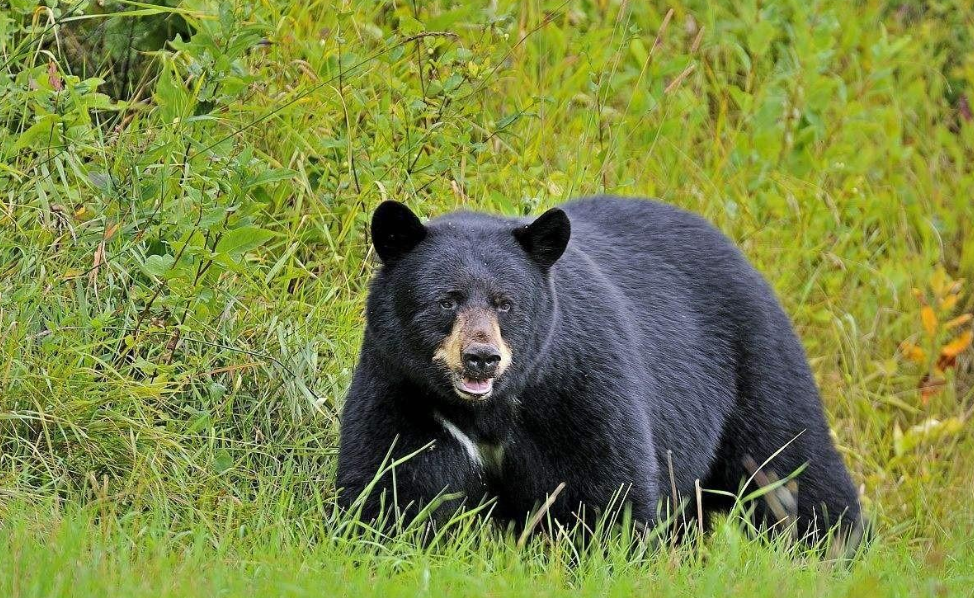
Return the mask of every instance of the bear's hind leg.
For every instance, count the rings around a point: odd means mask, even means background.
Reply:
[[[765,312],[759,322],[750,328],[742,344],[738,374],[738,405],[724,429],[724,450],[718,474],[726,490],[737,491],[744,481],[751,480],[741,497],[763,487],[766,492],[754,502],[755,523],[761,528],[791,529],[797,538],[816,545],[833,530],[854,540],[862,531],[857,491],[831,437],[817,388],[803,350],[783,312],[776,307]]]

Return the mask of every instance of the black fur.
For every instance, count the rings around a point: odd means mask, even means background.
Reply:
[[[781,451],[761,472],[782,478],[801,468],[793,509],[782,496],[785,509],[798,518],[797,533],[814,537],[837,522],[850,529],[859,525],[857,493],[830,437],[819,396],[802,347],[771,289],[730,241],[699,217],[653,201],[598,197],[573,201],[538,218],[534,223],[474,213],[456,213],[437,218],[420,230],[401,205],[382,204],[373,221],[373,242],[384,263],[370,286],[364,344],[342,417],[338,478],[341,502],[346,508],[372,479],[391,447],[395,458],[434,444],[395,469],[395,498],[407,515],[442,492],[463,493],[469,505],[489,496],[498,499],[494,514],[520,524],[562,481],[567,485],[549,511],[558,521],[572,525],[582,504],[588,521],[624,487],[634,519],[651,524],[658,520],[658,505],[671,496],[671,470],[679,496],[690,501],[689,519],[696,515],[694,482],[699,479],[703,488],[737,493],[753,467]],[[448,372],[431,358],[452,325],[453,313],[439,308],[438,297],[458,292],[464,302],[485,303],[500,293],[513,304],[510,310],[498,315],[502,335],[514,353],[511,368],[496,380],[492,398],[474,404],[455,395]],[[502,445],[503,457],[476,463],[442,421],[450,422],[483,448],[482,457]],[[377,516],[382,492],[391,504],[393,476],[387,473],[365,504],[365,516]],[[780,519],[768,500],[758,500],[755,515],[764,525]],[[703,508],[708,514],[728,507],[727,499],[704,493]],[[459,503],[449,502],[437,512],[449,514]]]

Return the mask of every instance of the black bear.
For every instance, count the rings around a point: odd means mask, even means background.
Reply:
[[[759,526],[789,525],[800,536],[814,540],[835,525],[858,530],[860,514],[857,492],[831,438],[818,393],[802,347],[771,288],[727,238],[698,216],[651,200],[593,196],[553,208],[531,222],[471,212],[452,213],[423,224],[405,205],[384,201],[372,215],[372,244],[382,263],[370,286],[363,346],[342,416],[337,483],[344,508],[371,491],[360,504],[365,518],[375,518],[381,510],[410,517],[447,495],[433,515],[451,514],[463,499],[468,506],[493,498],[492,516],[520,524],[563,482],[563,489],[550,506],[546,516],[569,527],[580,519],[588,524],[613,505],[624,504],[635,521],[654,525],[675,493],[692,522],[697,517],[696,482],[703,488],[701,510],[707,514],[727,509],[746,483],[772,486],[753,508]],[[380,467],[401,461],[377,478]]]

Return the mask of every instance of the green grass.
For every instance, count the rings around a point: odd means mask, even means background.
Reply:
[[[72,507],[70,514],[47,509],[35,514],[35,519],[19,516],[5,522],[7,556],[0,565],[0,591],[7,596],[110,595],[143,596],[267,595],[295,596],[346,595],[622,595],[647,594],[664,596],[739,595],[772,597],[786,595],[859,596],[969,596],[974,568],[974,553],[967,530],[954,530],[934,549],[918,551],[903,541],[882,541],[852,565],[805,556],[780,544],[769,545],[745,540],[729,521],[720,524],[702,546],[685,545],[636,554],[611,541],[600,549],[578,554],[567,541],[537,542],[521,549],[486,526],[467,526],[449,542],[433,550],[422,550],[409,540],[388,541],[380,545],[329,534],[335,529],[325,521],[316,530],[320,540],[309,544],[278,528],[242,531],[195,529],[175,538],[168,523],[152,517],[131,516],[106,521]]]
[[[590,593],[906,595],[965,595],[971,585],[974,381],[971,351],[962,352],[929,398],[916,390],[943,347],[971,323],[947,329],[946,322],[974,309],[971,295],[952,299],[945,279],[974,278],[974,128],[965,111],[974,81],[970,51],[974,14],[965,2],[614,2],[229,2],[190,0],[171,6],[57,4],[51,11],[16,1],[0,10],[0,548],[1,595],[344,593]],[[634,557],[624,538],[611,537],[599,552],[577,557],[565,539],[540,538],[519,550],[511,538],[467,520],[437,546],[425,549],[408,537],[378,542],[335,514],[333,482],[339,411],[361,337],[365,286],[375,265],[365,235],[369,213],[383,198],[396,198],[429,215],[463,207],[526,215],[574,196],[599,192],[656,197],[702,214],[726,232],[772,282],[806,345],[836,438],[879,531],[876,543],[850,567],[744,537],[730,519],[702,542]],[[899,347],[905,339],[923,347],[928,357],[913,364]],[[914,287],[932,307],[937,321],[926,331]],[[195,33],[161,47],[158,39],[175,31]]]

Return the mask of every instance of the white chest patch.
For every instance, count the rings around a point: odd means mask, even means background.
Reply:
[[[483,460],[479,449],[476,443],[455,425],[444,417],[439,412],[434,412],[434,416],[437,420],[461,445],[465,450],[473,463],[479,466],[483,466]]]
[[[474,465],[493,471],[499,471],[503,460],[504,446],[500,444],[477,443],[450,421],[437,412],[434,412],[434,417],[455,440],[462,446]]]

